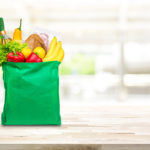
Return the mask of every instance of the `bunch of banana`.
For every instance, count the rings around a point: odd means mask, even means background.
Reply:
[[[49,49],[46,55],[43,59],[43,62],[50,61],[57,61],[62,62],[62,61],[64,57],[64,50],[63,50],[61,41],[58,41],[57,43],[57,39],[58,38],[54,37],[51,42],[49,48]]]

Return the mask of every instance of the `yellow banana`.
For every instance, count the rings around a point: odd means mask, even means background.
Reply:
[[[64,57],[64,52],[63,48],[60,48],[59,53],[56,58],[57,61],[62,62],[62,61]]]
[[[47,57],[46,56],[43,60],[43,62],[48,61],[52,61],[56,60],[56,56],[57,57],[59,53],[59,49],[62,48],[62,44],[61,41],[59,41],[56,46],[54,50],[53,49],[53,53],[51,53],[51,55]]]
[[[54,58],[45,58],[43,59],[44,63],[46,61],[57,61],[62,62],[62,61],[64,57],[64,52],[63,48],[60,48],[58,52],[56,57]]]
[[[51,42],[49,48],[49,49],[45,57],[46,58],[51,56],[54,51],[57,44],[57,39],[58,38],[54,37]]]

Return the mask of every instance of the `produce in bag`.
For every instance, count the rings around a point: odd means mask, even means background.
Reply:
[[[0,44],[7,44],[10,40],[11,42],[11,38],[7,35],[5,30],[4,21],[2,17],[0,17]]]
[[[46,47],[47,52],[48,51],[50,43],[54,36],[54,34],[57,38],[58,40],[60,36],[58,33],[50,32],[48,30],[39,28],[35,28],[33,31],[34,34],[38,34],[44,42]]]
[[[26,60],[32,52],[32,50],[27,47],[26,47],[21,50],[21,51],[25,57]]]
[[[25,60],[25,59],[24,55],[20,52],[17,51],[15,52],[8,53],[7,58],[8,61],[13,62],[24,62]]]
[[[41,59],[45,57],[45,53],[46,54],[44,49],[41,47],[37,47],[32,51],[37,54],[38,54],[38,55]]]
[[[35,34],[31,34],[25,41],[26,44],[27,42],[28,47],[32,50],[33,50],[37,47],[42,47],[46,52],[46,47],[44,43],[44,42],[39,35]]]
[[[42,59],[36,54],[32,52],[26,60],[26,62],[42,62]]]
[[[21,29],[22,23],[22,19],[20,19],[20,24],[19,28],[16,28],[13,35],[13,40],[11,41],[15,41],[21,44],[22,44],[22,33]]]
[[[3,44],[4,45],[0,44],[0,65],[2,64],[3,71],[3,75],[5,90],[5,102],[3,111],[2,116],[2,125],[61,125],[60,109],[59,102],[59,79],[58,68],[64,57],[64,51],[62,47],[62,42],[60,41],[57,42],[57,38],[54,36],[49,45],[49,49],[47,50],[45,45],[46,41],[42,38],[38,34],[31,34],[23,44],[22,40],[22,36],[21,25],[22,20],[20,20],[20,27],[15,29],[13,37],[13,40]]]
[[[43,60],[43,62],[50,61],[57,61],[62,62],[62,61],[64,57],[64,50],[63,50],[61,41],[60,40],[57,44],[57,39],[58,38],[54,37],[51,42],[49,48],[49,49],[46,55]]]

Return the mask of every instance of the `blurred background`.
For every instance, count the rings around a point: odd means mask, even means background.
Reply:
[[[74,101],[83,102],[97,102],[110,104],[117,103],[150,104],[150,0],[78,0],[32,0],[0,0],[0,14],[5,20],[5,27],[8,34],[12,36],[14,28],[18,27],[20,18],[23,18],[23,35],[24,39],[30,35],[36,28],[44,29],[50,33],[58,34],[63,42],[63,47],[65,51],[65,58],[60,67],[60,91],[61,101],[65,101],[70,102]],[[2,79],[2,70],[0,73],[0,95],[2,100],[4,96],[4,91]]]

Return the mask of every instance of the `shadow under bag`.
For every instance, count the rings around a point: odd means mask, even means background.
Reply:
[[[11,62],[3,63],[2,67],[3,69],[3,75],[5,91],[5,101],[2,115],[1,120],[2,118],[2,125],[61,125],[60,111],[59,98],[59,76],[58,69],[60,62],[56,61],[51,61],[53,62],[30,63],[17,63]]]

